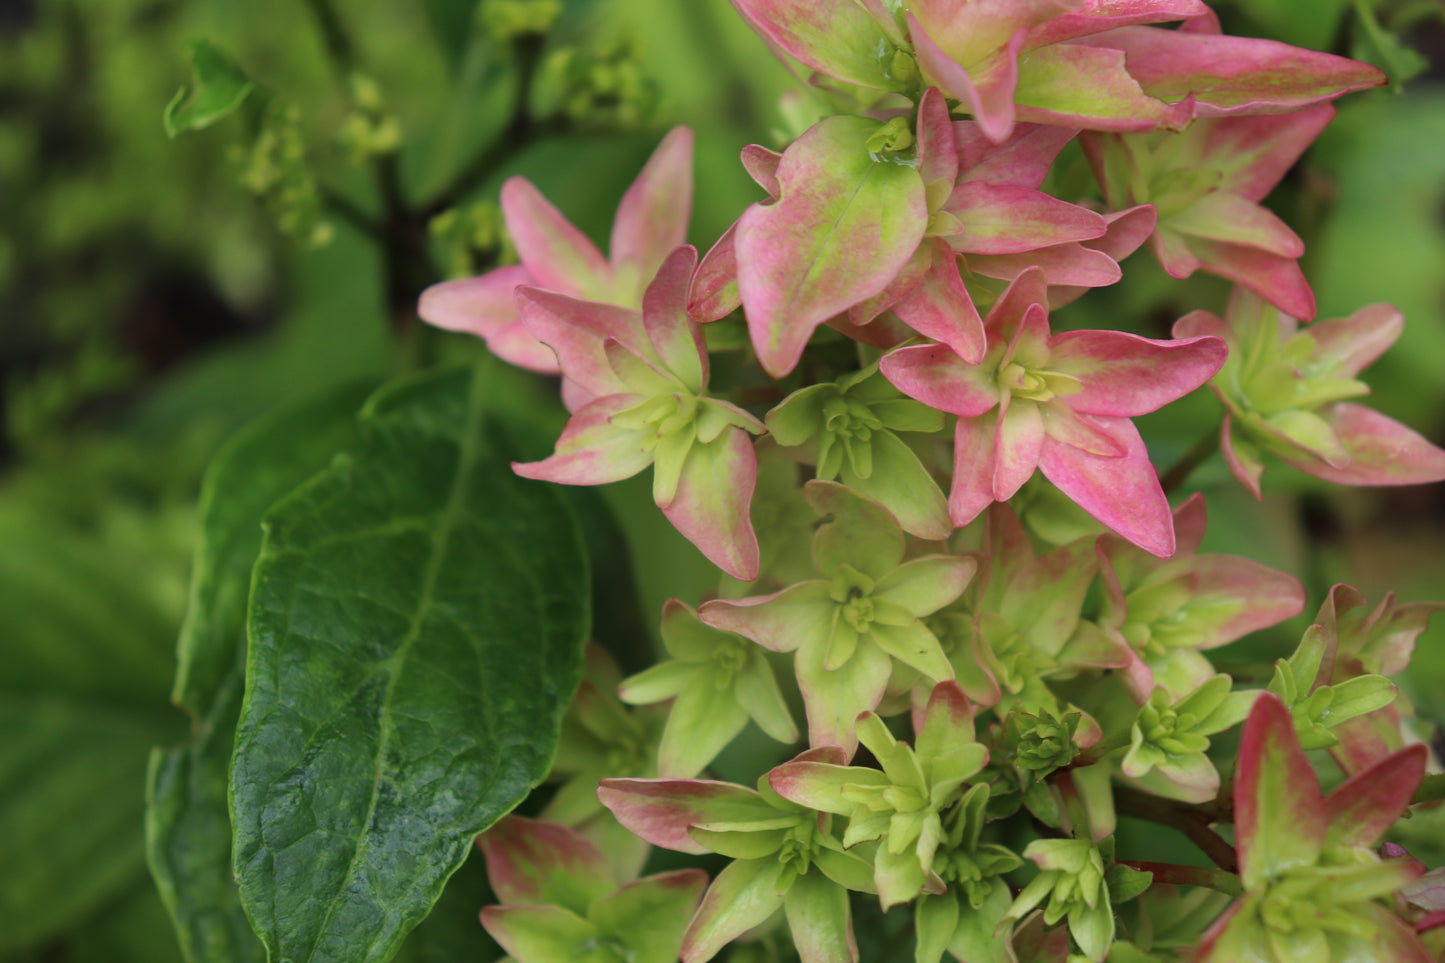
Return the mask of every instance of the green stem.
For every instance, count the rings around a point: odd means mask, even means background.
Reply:
[[[344,82],[355,71],[355,56],[354,47],[341,22],[329,0],[305,0],[316,20],[329,56],[334,68]]]
[[[1209,826],[1218,819],[1212,807],[1198,806],[1157,797],[1137,790],[1120,787],[1115,790],[1115,803],[1117,812],[1175,828],[1192,841],[1221,869],[1228,873],[1236,873],[1238,868],[1237,856],[1232,846]]]
[[[1187,479],[1189,475],[1214,453],[1219,443],[1219,429],[1215,428],[1200,438],[1162,477],[1160,483],[1165,495],[1173,494]]]
[[[1151,873],[1154,882],[1206,887],[1236,897],[1242,896],[1244,892],[1240,879],[1237,875],[1218,869],[1164,863],[1122,860],[1118,862],[1134,869]]]

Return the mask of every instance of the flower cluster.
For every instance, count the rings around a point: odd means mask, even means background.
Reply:
[[[1238,961],[1366,959],[1428,960],[1426,923],[1403,895],[1424,867],[1375,848],[1419,788],[1427,757],[1404,723],[1411,711],[1384,676],[1402,669],[1431,607],[1366,604],[1353,588],[1337,586],[1293,654],[1251,688],[1211,660],[1212,650],[1302,613],[1306,591],[1296,578],[1249,559],[1200,551],[1207,521],[1201,495],[1172,504],[1134,420],[1208,385],[1221,402],[1221,451],[1230,471],[1256,498],[1268,454],[1332,483],[1375,485],[1445,480],[1445,450],[1350,399],[1369,390],[1356,376],[1399,336],[1400,313],[1378,304],[1342,320],[1317,322],[1298,235],[1260,202],[1334,116],[1333,98],[1384,81],[1372,66],[1263,40],[1226,36],[1200,0],[733,0],[742,17],[780,54],[805,66],[833,108],[779,152],[752,145],[741,161],[764,194],[703,256],[684,242],[691,190],[691,132],[670,132],[620,204],[607,259],[524,179],[507,182],[500,203],[521,263],[428,290],[420,310],[429,322],[481,335],[499,357],[559,377],[571,418],[548,459],[514,466],[521,476],[566,484],[599,485],[652,469],[654,501],[674,526],[732,581],[713,598],[667,603],[660,630],[669,658],[617,686],[625,703],[668,705],[649,771],[603,772],[566,798],[592,790],[620,825],[651,846],[722,858],[706,893],[694,869],[632,881],[579,833],[609,844],[594,806],[571,805],[573,828],[509,818],[482,838],[498,899],[482,920],[519,963],[568,959],[769,959],[778,909],[804,963],[856,962],[855,893],[876,896],[883,911],[909,904],[918,962],[1080,959]],[[1224,319],[1202,309],[1178,319],[1171,340],[1120,330],[1080,330],[1050,319],[1071,300],[1121,279],[1120,261],[1144,245],[1173,278],[1204,270],[1237,284]],[[1122,860],[1114,839],[1117,812],[1182,826],[1218,869]],[[798,755],[756,768],[756,788],[699,777],[752,723]],[[760,369],[746,392],[712,386],[709,330],[742,322],[748,335],[714,342]],[[1066,148],[1081,152],[1098,181],[1095,196],[1062,196],[1051,173]],[[783,479],[790,526],[754,528],[761,468]],[[1330,749],[1348,780],[1323,797],[1307,749]],[[1248,718],[1233,775],[1215,742]],[[1179,884],[1237,895],[1232,905],[1176,892]],[[792,561],[800,533],[810,532],[811,572]],[[1137,918],[1170,924],[1126,926],[1123,905],[1137,899]],[[644,726],[614,699],[609,710],[640,732]]]

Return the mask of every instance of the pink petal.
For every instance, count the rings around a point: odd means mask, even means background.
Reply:
[[[628,388],[616,375],[607,361],[604,345],[609,338],[637,353],[652,356],[640,312],[609,304],[580,300],[538,288],[520,287],[515,292],[516,303],[523,322],[530,333],[554,352],[564,375],[594,397],[626,392]]]
[[[631,477],[653,463],[653,452],[650,443],[655,433],[647,429],[625,430],[611,426],[611,417],[645,400],[639,395],[615,394],[596,399],[574,413],[557,441],[553,455],[541,461],[529,463],[512,463],[513,470],[522,477],[573,485],[592,485],[605,484]]]
[[[417,312],[424,321],[445,329],[474,334],[484,339],[492,353],[517,366],[545,374],[560,374],[560,367],[552,350],[532,336],[522,323],[514,298],[514,291],[518,286],[535,284],[535,280],[520,264],[498,268],[477,277],[444,282],[430,286],[422,293]]]
[[[1054,442],[1046,442],[1040,455],[1039,468],[1050,481],[1089,514],[1132,543],[1161,558],[1172,557],[1176,547],[1170,508],[1137,430],[1128,419],[1100,416],[1087,416],[1120,443],[1127,453],[1119,458],[1102,457]]]
[[[1265,208],[1236,194],[1218,189],[1206,195],[1184,209],[1168,215],[1165,219],[1170,229],[1186,235],[1256,248],[1285,257],[1299,258],[1304,252],[1304,242],[1279,218]]]
[[[1236,834],[1241,876],[1247,891],[1259,890],[1266,879],[1289,869],[1315,865],[1322,847],[1328,818],[1316,775],[1300,746],[1290,712],[1274,693],[1261,693],[1246,721],[1238,756],[1234,793]]]
[[[707,323],[720,320],[739,308],[742,302],[738,291],[735,240],[735,222],[724,233],[702,259],[693,278],[688,301],[688,313],[700,322]]]
[[[948,55],[959,62],[971,65],[1007,45],[1019,30],[1026,31],[1059,16],[1075,11],[1085,6],[1087,0],[922,0],[908,5],[919,23]]]
[[[666,368],[694,393],[701,393],[706,385],[708,374],[708,356],[701,332],[691,319],[687,307],[691,279],[697,263],[697,251],[688,244],[675,249],[665,260],[643,295],[643,320],[650,342]]]
[[[954,136],[960,163],[959,184],[978,181],[1035,189],[1040,188],[1058,154],[1078,132],[1063,126],[1027,124],[1016,125],[1010,137],[1001,144],[991,141],[975,121],[955,121]]]
[[[1353,847],[1372,847],[1407,811],[1412,797],[1424,776],[1428,753],[1424,744],[1416,744],[1392,754],[1369,768],[1355,774],[1330,793],[1324,801],[1332,841],[1337,845]]]
[[[1224,341],[1216,337],[1204,337],[1183,341],[1161,341],[1117,331],[1089,330],[1062,333],[1051,340],[1050,368],[1081,380],[1083,391],[1067,397],[1066,404],[1076,411],[1087,414],[1129,417],[1150,413],[1202,386],[1221,368],[1229,351]]]
[[[1081,289],[1106,286],[1117,283],[1123,275],[1115,259],[1080,243],[1067,243],[1038,249],[1026,253],[1007,255],[970,255],[964,259],[965,266],[974,274],[1011,282],[1030,269],[1040,269],[1047,278],[1050,289],[1055,285],[1077,286]],[[1048,303],[1054,304],[1052,289]]]
[[[1066,402],[1065,398],[1042,406],[1046,433],[1052,441],[1090,453],[1106,457],[1123,457],[1127,451],[1109,433],[1099,428],[1090,417],[1077,413]]]
[[[1197,117],[1223,116],[1236,113],[1281,113],[1337,97],[1344,93],[1386,83],[1385,74],[1370,65],[1269,40],[1187,32],[1134,25],[1096,36],[1088,42],[1121,50],[1128,56],[1129,70],[1149,94],[1173,102],[1192,96],[1197,100]]]
[[[598,789],[598,799],[628,830],[653,845],[683,853],[700,854],[709,852],[693,840],[687,831],[695,825],[739,820],[757,819],[772,808],[756,792],[731,783],[691,779],[603,779]]]
[[[915,53],[924,72],[935,84],[969,110],[987,137],[997,143],[1007,140],[1014,126],[1014,93],[1018,78],[1018,56],[1025,39],[1025,30],[1021,28],[1014,32],[1004,48],[965,69],[937,44],[910,11],[908,15],[909,31],[914,43]]]
[[[917,128],[919,172],[926,187],[937,181],[945,181],[951,185],[959,175],[959,158],[951,121],[944,96],[936,87],[929,87],[919,102]]]
[[[886,379],[901,391],[931,408],[964,417],[972,417],[984,414],[999,403],[1000,391],[992,372],[986,371],[984,366],[968,364],[946,344],[931,344],[899,348],[886,355],[879,364]]]
[[[1298,615],[1304,609],[1305,593],[1303,585],[1294,577],[1250,559],[1223,554],[1206,554],[1195,557],[1191,569],[1200,579],[1189,605],[1191,623],[1201,631],[1200,650],[1220,646]]]
[[[502,185],[500,200],[507,228],[523,264],[541,288],[570,296],[600,298],[610,293],[612,268],[592,242],[563,216],[531,183],[520,177],[513,177]]]
[[[1218,187],[1256,202],[1260,201],[1271,191],[1335,116],[1335,107],[1325,103],[1281,115],[1242,116],[1198,121],[1202,125],[1208,125],[1208,133],[1201,154],[1208,164],[1223,175]]]
[[[1353,377],[1378,358],[1395,342],[1403,331],[1404,319],[1400,311],[1391,304],[1372,304],[1361,308],[1348,317],[1319,321],[1310,326],[1309,334],[1317,346],[1311,360],[1317,362],[1331,362],[1338,365],[1342,374]]]
[[[1371,409],[1348,402],[1341,402],[1320,410],[1334,428],[1348,455],[1349,462],[1338,468],[1324,461],[1305,460],[1292,453],[1280,451],[1280,457],[1304,471],[1326,480],[1345,485],[1409,485],[1445,480],[1445,452],[1411,429]]]
[[[748,583],[758,577],[760,561],[759,546],[751,523],[750,508],[756,481],[757,462],[751,439],[741,428],[729,427],[715,442],[694,444],[683,467],[676,493],[670,502],[659,506],[669,521],[713,563],[737,579]]]
[[[890,17],[882,21],[856,3],[839,4],[820,0],[735,0],[734,5],[757,32],[799,61],[836,79],[873,89],[900,90],[904,87],[890,72],[891,58],[880,56],[879,48],[888,49],[889,33],[897,34]]]
[[[958,271],[957,259],[943,242],[933,239],[927,243],[935,246],[930,269],[908,295],[893,305],[893,312],[913,330],[948,346],[965,362],[976,365],[982,362],[986,349],[986,338],[983,322]]]
[[[1221,426],[1221,453],[1233,477],[1258,500],[1262,500],[1262,491],[1260,483],[1264,467],[1251,450],[1239,446],[1234,437],[1231,414],[1226,411]],[[1241,439],[1245,445],[1249,445],[1249,441]]]
[[[775,205],[753,205],[739,218],[735,242],[739,287],[754,345],[765,371],[780,378],[794,367],[814,329],[825,320],[882,291],[911,258],[923,236],[928,217],[922,182],[914,169],[894,164],[873,162],[863,148],[877,124],[863,117],[826,118],[798,139],[784,155],[778,171],[782,193]]]
[[[795,584],[777,593],[734,600],[715,599],[704,604],[697,610],[700,620],[714,628],[737,633],[773,651],[790,652],[802,646],[825,647],[835,605],[829,596],[827,582],[815,580]]]
[[[955,527],[961,527],[968,524],[994,502],[994,482],[997,460],[996,451],[997,415],[991,412],[979,417],[959,417],[955,431],[954,469],[948,503],[950,520]]]
[[[947,238],[951,247],[964,254],[1014,254],[1062,243],[1098,238],[1106,232],[1107,225],[1099,214],[1028,188],[972,181],[961,184],[951,194],[943,209],[958,218],[964,230]]]
[[[665,136],[637,178],[621,199],[611,232],[610,255],[614,272],[634,278],[638,290],[657,272],[667,255],[684,242],[692,201],[692,164],[693,134],[689,127],[678,126]],[[629,296],[628,303],[636,302]]]
[[[1026,121],[1120,132],[1183,128],[1193,116],[1193,102],[1166,104],[1142,88],[1133,75],[1132,65],[1121,52],[1092,45],[1061,44],[1034,50],[1020,60],[1016,94],[1018,119]]]
[[[995,442],[995,466],[992,483],[992,497],[998,501],[1008,501],[1036,471],[1046,438],[1043,416],[1038,403],[1006,396],[1000,404],[999,425]]]
[[[751,178],[768,193],[770,199],[775,199],[781,195],[781,187],[778,180],[778,168],[782,159],[782,154],[755,144],[750,144],[743,147],[740,155],[742,165]]]
[[[1211,10],[1200,0],[1090,0],[1084,10],[1055,17],[1030,30],[1027,45],[1029,49],[1070,40],[1129,25],[1167,22],[1207,15]]]
[[[1311,321],[1316,315],[1315,297],[1296,260],[1236,244],[1192,238],[1188,241],[1190,249],[1207,271],[1233,281],[1249,289],[1293,317],[1303,321]]]

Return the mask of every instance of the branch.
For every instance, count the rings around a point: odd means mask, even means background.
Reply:
[[[1204,462],[1218,448],[1219,430],[1217,427],[1203,436],[1161,477],[1161,487],[1166,495],[1171,494],[1185,482],[1190,474]]]
[[[1120,864],[1152,874],[1154,882],[1206,887],[1236,897],[1242,896],[1244,891],[1239,876],[1224,870],[1165,863],[1118,860]]]
[[[1133,789],[1120,787],[1115,789],[1115,805],[1118,812],[1177,829],[1193,842],[1221,869],[1228,873],[1236,873],[1238,869],[1237,857],[1233,847],[1209,826],[1218,819],[1212,807],[1194,805],[1161,798]]]

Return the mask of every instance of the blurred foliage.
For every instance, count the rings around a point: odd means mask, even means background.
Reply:
[[[486,268],[510,256],[494,207],[501,181],[522,172],[600,244],[619,196],[668,125],[689,122],[698,133],[692,241],[707,247],[759,193],[737,163],[737,149],[811,115],[808,95],[720,0],[0,0],[0,566],[0,715],[10,736],[0,750],[0,961],[178,961],[181,956],[144,866],[141,815],[148,750],[186,739],[186,718],[169,704],[176,635],[185,606],[200,474],[215,449],[246,422],[360,379],[481,352],[478,342],[418,328],[412,307],[422,285]],[[1374,299],[1398,303],[1408,320],[1403,340],[1371,372],[1377,407],[1440,441],[1445,435],[1445,161],[1445,25],[1435,0],[1232,0],[1219,6],[1225,29],[1358,56],[1386,67],[1398,88],[1355,96],[1270,203],[1302,232],[1323,317],[1341,316]],[[1269,500],[1261,505],[1227,483],[1217,457],[1192,479],[1211,490],[1208,550],[1248,555],[1304,576],[1314,611],[1331,581],[1351,580],[1373,600],[1393,588],[1406,599],[1445,598],[1445,511],[1438,488],[1338,492],[1282,467],[1270,469]],[[664,598],[705,586],[713,571],[652,509],[644,479],[605,492],[632,544],[650,546],[636,573],[650,630]],[[1128,262],[1129,283],[1085,298],[1059,317],[1078,327],[1129,313],[1162,332],[1189,308],[1223,309],[1224,286],[1205,276],[1178,285],[1141,256]],[[486,885],[473,858],[402,954],[413,961],[488,957],[474,914]],[[222,51],[256,88],[209,102],[178,100],[175,126],[201,129],[168,140],[160,116],[191,75],[191,49]],[[1177,459],[1218,416],[1203,396],[1140,421],[1160,466]],[[1445,717],[1445,624],[1425,635],[1405,686],[1426,720]],[[1290,651],[1302,623],[1253,639],[1238,660],[1258,662]]]

